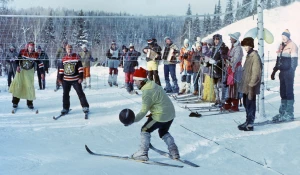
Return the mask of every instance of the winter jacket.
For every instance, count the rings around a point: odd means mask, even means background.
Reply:
[[[64,58],[63,56],[62,62],[59,67],[59,73],[57,78],[61,81],[63,80],[68,81],[76,81],[80,79],[83,79],[83,68],[81,60],[80,62],[80,57],[75,53],[71,53],[73,54],[67,55]]]
[[[188,50],[188,48],[184,47],[182,47],[180,51],[180,57],[179,55],[180,65],[180,73],[184,71],[187,71],[187,73],[192,73],[193,69],[192,71],[192,59],[193,51]]]
[[[44,74],[44,65],[42,61],[38,59],[39,55],[38,52],[35,52],[29,53],[27,49],[22,49],[19,54],[18,57],[17,61],[16,59],[16,64],[22,68],[20,69],[29,70],[34,69],[35,65],[36,63],[38,68],[41,74]]]
[[[236,42],[233,46],[234,47],[230,49],[228,53],[228,59],[227,63],[229,67],[229,68],[234,74],[234,82],[240,82],[240,81],[242,74],[243,68],[242,70],[242,65],[243,51],[240,42]]]
[[[140,57],[141,53],[136,51],[137,50],[130,51],[130,50],[125,54],[124,59],[123,71],[126,73],[133,73],[135,71],[134,67],[138,66],[138,60],[137,62],[139,55]]]
[[[16,72],[17,64],[15,60],[18,58],[18,53],[14,50],[15,51],[11,51],[9,50],[6,56],[6,67],[9,73],[10,72],[14,72],[15,75]]]
[[[86,50],[88,51],[83,51],[79,53],[80,59],[82,63],[83,68],[84,67],[90,67],[90,62],[94,60],[93,59],[90,51]]]
[[[42,61],[44,65],[44,68],[45,72],[48,72],[49,64],[49,58],[47,54],[43,51],[42,50],[40,54],[39,52],[39,56],[38,59]]]
[[[157,60],[161,60],[161,52],[162,50],[160,46],[156,44],[152,45],[149,45],[144,48],[143,51],[143,53],[147,54],[144,50],[145,49],[150,49],[157,53],[159,55],[154,59]],[[152,59],[148,58],[146,58],[147,63],[149,61],[154,61]]]
[[[112,47],[109,49],[108,49],[106,54],[107,58],[116,60],[120,60],[121,58],[121,54],[122,54],[116,46],[114,50]]]
[[[135,122],[137,122],[141,120],[147,113],[149,111],[151,112],[153,120],[159,122],[167,122],[175,118],[175,110],[174,106],[172,102],[161,86],[158,85],[153,81],[148,80],[145,85],[141,88],[142,92],[142,108],[139,113],[135,116]]]
[[[192,56],[192,69],[194,73],[198,73],[199,70],[201,66],[202,63],[203,65],[203,57],[202,50],[199,50],[195,49]]]
[[[55,64],[58,68],[61,63],[62,58],[66,56],[67,53],[65,48],[61,47],[57,50],[57,51],[55,59]]]
[[[162,58],[164,60],[164,64],[176,64],[177,60],[176,57],[180,56],[179,55],[179,50],[177,46],[175,44],[171,43],[170,44],[166,44]],[[171,47],[173,50],[174,48],[173,54],[175,54],[174,57],[173,55],[170,61],[167,60]]]
[[[298,48],[296,44],[291,40],[289,40],[286,44],[282,43],[279,47],[279,48],[277,52],[277,59],[275,67],[272,69],[276,71],[278,70],[283,71],[291,70],[291,69],[295,71],[297,66],[298,66]]]
[[[222,77],[223,69],[225,68],[224,59],[226,59],[229,50],[225,43],[223,43],[219,45],[221,46],[213,46],[211,54],[211,58],[216,61],[216,63],[213,68],[213,74],[212,72],[211,77],[216,78],[220,78]],[[208,62],[207,66],[210,67],[213,65],[209,63]]]
[[[240,86],[239,88],[239,92],[246,94],[250,94],[249,93],[253,95],[260,94],[261,75],[262,73],[262,65],[261,60],[257,52],[252,50],[251,53],[248,53],[246,60],[243,66],[243,73]]]

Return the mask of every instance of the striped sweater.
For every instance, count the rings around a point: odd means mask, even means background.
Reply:
[[[298,66],[298,48],[296,44],[291,40],[289,40],[286,44],[282,43],[279,47],[278,51],[277,52],[277,59],[276,64],[274,68],[274,70],[278,71],[276,70],[284,71],[292,69],[295,71],[297,66]]]
[[[16,64],[21,67],[21,69],[25,70],[29,70],[33,69],[35,64],[37,64],[37,68],[40,70],[41,74],[44,74],[44,65],[42,61],[38,59],[39,55],[37,52],[33,52],[29,53],[30,52],[26,49],[22,49],[19,53],[18,58],[16,61]]]
[[[80,57],[75,53],[71,53],[73,54],[67,55],[64,58],[63,56],[62,62],[59,66],[59,73],[58,78],[61,82],[62,80],[69,81],[78,81],[79,79],[83,79],[83,68],[81,60],[80,62]]]

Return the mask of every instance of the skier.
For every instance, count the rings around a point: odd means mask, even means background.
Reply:
[[[133,74],[135,71],[135,67],[139,66],[138,65],[138,58],[141,54],[140,52],[136,51],[133,44],[131,42],[129,48],[130,49],[126,53],[124,57],[124,61],[123,70],[125,74],[125,86],[129,94],[133,92],[133,85],[134,81],[133,78]]]
[[[147,74],[145,69],[142,68],[135,70],[133,77],[135,83],[140,90],[142,90],[142,108],[139,113],[135,117],[134,122],[139,122],[147,113],[148,111],[152,112],[146,117],[148,118],[146,122],[141,129],[141,143],[140,148],[137,152],[132,155],[132,158],[137,160],[148,161],[148,153],[150,142],[150,137],[151,137],[150,133],[157,129],[160,137],[167,144],[169,152],[173,159],[177,159],[180,158],[179,153],[177,146],[174,141],[174,139],[168,131],[175,117],[175,109],[170,99],[164,91],[163,88],[158,85],[154,82],[147,79]]]
[[[83,88],[91,88],[91,82],[90,67],[91,63],[89,62],[93,61],[97,61],[93,59],[91,52],[87,49],[87,45],[83,44],[81,47],[83,51],[79,53],[80,57],[83,67],[84,72],[83,73]]]
[[[169,37],[165,37],[165,43],[166,43],[164,51],[162,58],[164,61],[164,74],[166,85],[164,89],[167,93],[178,93],[179,91],[178,83],[176,75],[176,70],[177,58],[176,58],[179,54],[179,50],[178,48],[172,41]],[[171,86],[170,81],[169,75],[170,73],[173,82],[173,86]],[[174,53],[170,53],[170,50],[174,51],[172,52]]]
[[[186,93],[190,93],[191,77],[191,76],[193,72],[192,67],[192,58],[193,52],[190,48],[188,39],[184,39],[184,44],[180,51],[180,57],[179,55],[180,65],[181,83],[181,85],[179,95]]]
[[[161,48],[157,43],[157,41],[154,37],[153,39],[149,39],[147,40],[148,46],[146,46],[143,50],[144,53],[148,55],[147,56],[146,59],[147,63],[148,79],[152,81],[154,80],[157,85],[161,86],[160,77],[159,79],[158,70],[159,60],[161,60]]]
[[[9,91],[10,92],[12,93],[13,97],[12,101],[13,105],[13,108],[17,108],[19,103],[20,99],[26,99],[27,101],[27,105],[29,109],[34,109],[33,102],[36,98],[35,96],[34,79],[34,64],[38,64],[37,68],[40,69],[41,74],[41,78],[43,81],[44,77],[44,66],[42,61],[38,59],[38,53],[34,51],[35,45],[34,47],[34,42],[28,42],[24,49],[21,50],[16,61],[17,66],[16,71],[16,76],[11,84]]]
[[[239,98],[238,87],[241,80],[241,78],[243,70],[242,65],[243,51],[239,41],[240,33],[241,32],[235,32],[237,33],[229,34],[231,43],[232,43],[232,46],[228,53],[228,59],[226,59],[227,71],[227,78],[225,82],[227,83],[228,87],[227,94],[228,92],[228,97],[225,102],[226,102],[224,106],[223,106],[225,110],[238,111],[239,111],[238,104],[239,106]]]
[[[290,39],[290,33],[288,29],[286,29],[282,34],[282,42],[279,47],[277,54],[278,54],[276,64],[271,75],[271,79],[275,81],[275,75],[278,70],[280,70],[279,76],[280,84],[280,90],[281,104],[279,110],[279,114],[273,117],[273,121],[275,122],[290,121],[294,119],[294,85],[295,71],[298,65],[298,48],[296,44]]]
[[[262,72],[262,65],[260,57],[257,52],[258,51],[253,50],[254,46],[254,39],[250,37],[244,38],[241,44],[247,53],[246,60],[243,67],[243,73],[240,86],[239,87],[239,92],[243,93],[243,103],[246,110],[246,121],[242,124],[238,126],[239,131],[240,130],[247,131],[253,131],[254,129],[253,124],[255,119],[256,105],[256,95],[260,93],[261,76]]]
[[[210,75],[211,78],[213,78],[214,89],[216,102],[215,102],[214,106],[219,107],[225,102],[225,101],[223,94],[220,98],[220,90],[219,88],[224,86],[222,81],[222,77],[225,66],[224,65],[224,60],[225,58],[226,60],[229,49],[228,48],[222,40],[222,35],[218,34],[215,34],[213,37],[214,45],[212,48],[212,54],[207,65],[207,66],[211,68]]]
[[[84,113],[88,113],[89,111],[89,105],[86,98],[85,94],[83,91],[81,83],[82,83],[83,77],[83,72],[84,72],[80,58],[77,54],[72,52],[73,48],[70,44],[66,46],[67,55],[63,57],[62,61],[59,67],[59,73],[58,78],[59,84],[63,86],[63,108],[61,112],[62,115],[66,114],[69,112],[70,106],[70,98],[69,93],[72,85],[78,96]]]
[[[7,54],[6,55],[6,67],[8,74],[7,80],[8,82],[8,87],[9,89],[12,79],[13,78],[14,78],[16,74],[17,65],[16,62],[17,57],[18,59],[18,54],[13,45],[10,45],[9,48],[9,50]]]
[[[57,78],[59,74],[59,68],[58,68],[61,62],[61,59],[65,56],[67,52],[66,53],[66,48],[65,48],[68,43],[68,41],[67,40],[63,40],[62,43],[62,47],[61,47],[57,50],[55,63],[57,67]],[[56,90],[58,90],[60,86],[59,81],[58,83],[58,78],[56,81]]]
[[[118,72],[118,66],[120,65],[120,61],[121,53],[117,47],[115,41],[112,41],[110,49],[108,49],[106,55],[108,59],[109,75],[108,79],[108,83],[112,88],[112,85],[117,86],[118,86],[117,80]]]
[[[46,72],[48,75],[49,71],[48,73],[49,63],[49,58],[47,54],[46,54],[44,50],[43,52],[41,46],[38,46],[37,49],[37,51],[39,55],[38,59],[42,61],[44,65],[44,70],[45,72],[43,81],[41,78],[41,73],[40,69],[37,69],[38,81],[38,85],[39,83],[40,90],[44,90],[45,88],[46,82],[45,78],[46,76]]]
[[[193,80],[194,90],[193,95],[199,95],[199,89],[201,95],[203,94],[201,90],[202,90],[203,76],[203,65],[204,57],[202,51],[201,44],[197,42],[192,56],[192,64],[193,76]],[[199,77],[200,79],[200,84],[199,83]],[[199,85],[200,86],[200,90],[199,87]]]

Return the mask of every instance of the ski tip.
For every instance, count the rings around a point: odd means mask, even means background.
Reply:
[[[85,145],[85,148],[88,153],[93,154],[95,154],[87,147],[89,146]]]
[[[55,121],[57,119],[54,115],[53,118]]]

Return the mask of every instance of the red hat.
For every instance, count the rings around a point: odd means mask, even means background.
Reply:
[[[136,69],[133,75],[133,79],[136,80],[143,80],[147,79],[147,74],[146,70],[141,67],[139,68],[141,69]]]

